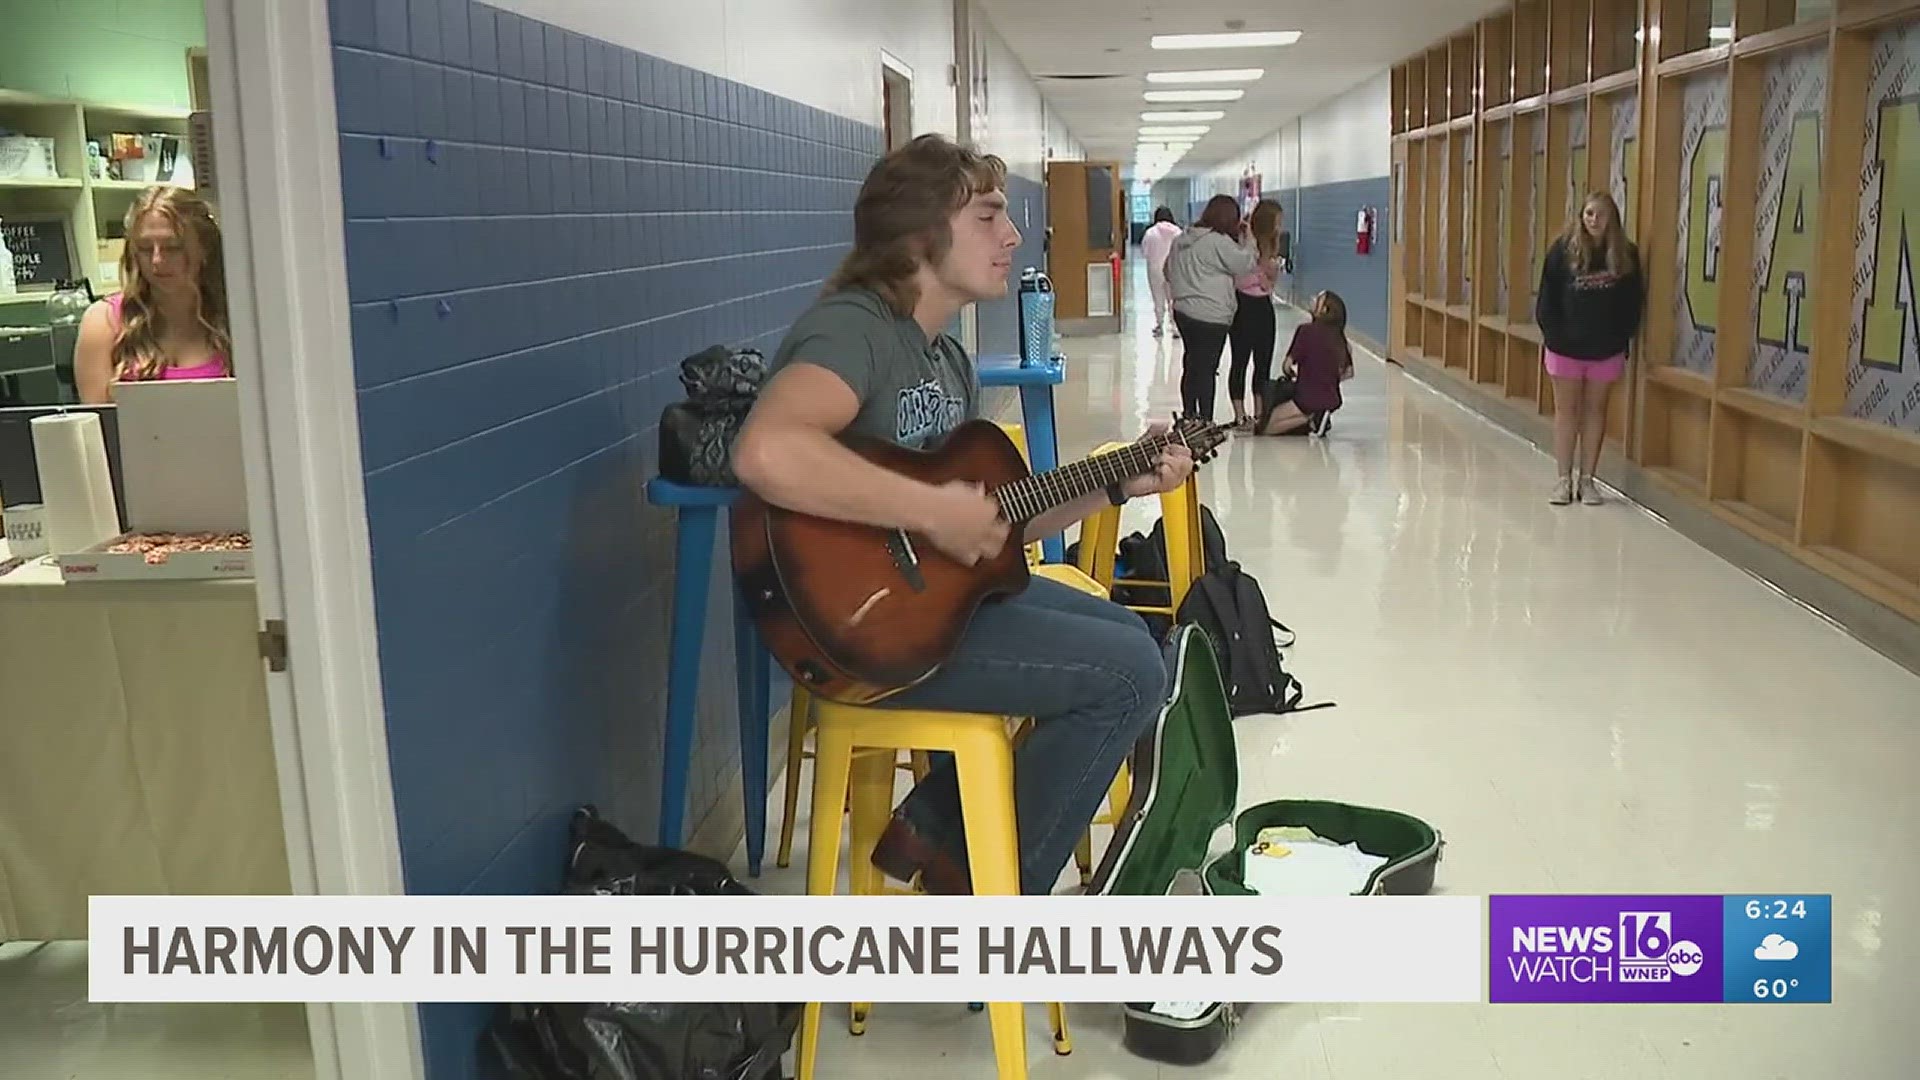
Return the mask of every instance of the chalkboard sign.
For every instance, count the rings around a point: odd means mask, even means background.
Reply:
[[[16,288],[23,290],[35,285],[52,286],[58,281],[77,277],[72,268],[71,247],[68,241],[68,221],[63,217],[36,217],[7,217],[0,221],[0,235],[12,257]]]

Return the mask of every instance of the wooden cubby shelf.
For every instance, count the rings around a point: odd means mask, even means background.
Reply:
[[[1611,192],[1640,251],[1649,294],[1646,316],[1609,414],[1609,442],[1626,460],[1675,494],[1879,602],[1920,621],[1920,384],[1920,338],[1907,324],[1918,299],[1899,262],[1915,241],[1903,224],[1920,216],[1920,143],[1920,0],[1521,0],[1428,46],[1392,71],[1394,209],[1390,351],[1396,359],[1450,376],[1443,383],[1551,418],[1554,401],[1533,316],[1541,258],[1592,191]]]

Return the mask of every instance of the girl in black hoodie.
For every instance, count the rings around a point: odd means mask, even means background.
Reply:
[[[1617,205],[1609,193],[1597,192],[1586,198],[1581,214],[1554,243],[1544,259],[1536,304],[1536,319],[1544,340],[1544,363],[1554,390],[1558,477],[1549,502],[1566,506],[1577,496],[1587,506],[1602,502],[1593,480],[1604,442],[1610,388],[1625,372],[1627,350],[1641,325],[1646,290],[1637,250],[1624,234]],[[1575,475],[1576,443],[1583,452],[1585,472]]]

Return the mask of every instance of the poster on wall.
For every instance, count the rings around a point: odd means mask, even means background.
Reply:
[[[1529,171],[1528,221],[1527,227],[1529,258],[1528,266],[1526,322],[1533,323],[1542,261],[1547,243],[1544,228],[1542,203],[1546,195],[1547,118],[1545,113],[1537,113],[1532,121],[1531,167]]]
[[[1456,286],[1458,303],[1472,303],[1473,262],[1476,257],[1473,237],[1475,199],[1471,196],[1475,186],[1469,183],[1463,193],[1461,235],[1465,240],[1466,247],[1460,260],[1461,271]],[[1471,178],[1475,175],[1476,153],[1476,140],[1469,134],[1460,141],[1463,148],[1463,176]]]
[[[1585,196],[1589,193],[1589,112],[1586,104],[1574,106],[1569,118],[1569,137],[1570,159],[1567,177],[1567,188],[1565,209],[1558,227],[1562,229],[1581,213]]]
[[[1920,308],[1915,302],[1908,221],[1920,217],[1920,36],[1920,26],[1909,25],[1883,32],[1875,41],[1869,67],[1865,144],[1854,261],[1852,312],[1849,329],[1847,415],[1920,435]]]
[[[1394,245],[1398,246],[1404,242],[1404,231],[1403,227],[1406,183],[1405,178],[1405,161],[1395,161],[1392,168],[1393,174],[1392,232]]]
[[[1611,99],[1609,163],[1609,190],[1620,209],[1623,228],[1630,239],[1638,240],[1635,224],[1632,182],[1637,175],[1639,156],[1638,124],[1639,120],[1639,98],[1637,92],[1628,92]]]
[[[1674,292],[1675,339],[1670,363],[1698,374],[1712,376],[1717,329],[1722,193],[1725,165],[1728,109],[1728,79],[1723,72],[1688,79],[1682,91],[1682,135],[1676,269],[1682,287]]]
[[[1813,335],[1812,276],[1817,254],[1815,237],[1818,217],[1823,114],[1827,89],[1828,49],[1824,45],[1776,57],[1767,66],[1762,102],[1753,261],[1753,306],[1756,322],[1748,382],[1751,388],[1795,403],[1805,400],[1810,343]]]
[[[1428,284],[1431,299],[1444,301],[1443,294],[1447,286],[1445,276],[1448,270],[1449,242],[1454,230],[1448,227],[1433,229],[1430,224],[1429,234],[1435,242],[1436,259],[1429,263],[1433,271]],[[1449,193],[1451,140],[1443,138],[1437,141],[1438,153],[1438,202],[1442,223],[1446,220],[1450,208]],[[1435,169],[1434,158],[1429,156],[1429,170]]]
[[[1495,253],[1497,299],[1497,313],[1502,318],[1510,318],[1511,288],[1506,246],[1512,182],[1511,174],[1513,143],[1513,122],[1500,124],[1497,145],[1499,160],[1496,198],[1495,203],[1496,221],[1493,234],[1504,249]]]

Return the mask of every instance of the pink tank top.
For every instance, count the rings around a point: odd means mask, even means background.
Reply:
[[[164,380],[185,380],[227,378],[226,361],[224,354],[216,353],[205,362],[192,366],[171,365],[163,370],[160,378]],[[123,293],[114,293],[107,301],[117,328],[121,320]]]

